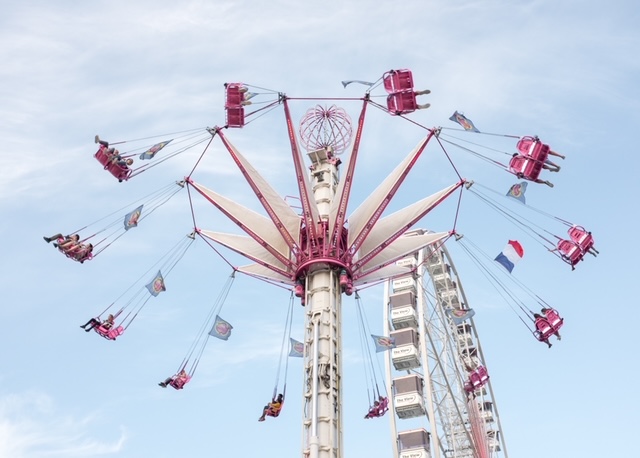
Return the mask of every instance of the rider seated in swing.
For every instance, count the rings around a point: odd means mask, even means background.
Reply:
[[[186,383],[191,379],[184,368],[179,372],[179,373],[173,376],[169,377],[162,382],[161,381],[158,385],[165,388],[170,385],[177,389],[182,389]]]
[[[378,399],[374,403],[367,413],[364,418],[366,419],[380,417],[384,415],[388,409],[388,398],[384,397],[380,395]]]
[[[535,312],[533,315],[535,321],[534,322],[536,330],[536,337],[539,341],[547,344],[549,349],[553,346],[549,341],[549,336],[553,333],[553,329],[547,318]]]
[[[272,401],[265,406],[262,414],[258,421],[265,421],[266,416],[278,417],[282,408],[284,400],[284,395],[281,393],[272,399]]]
[[[561,336],[559,333],[560,326],[561,328],[563,324],[563,318],[561,318],[556,310],[552,308],[548,307],[543,307],[541,310],[541,314],[545,317],[551,326],[554,332],[552,333],[558,338],[556,339],[561,340]]]
[[[62,250],[66,252],[77,245],[78,245],[80,238],[79,234],[76,234],[64,236],[60,233],[59,233],[50,237],[42,237],[48,243],[49,243],[55,240],[54,247]]]
[[[376,400],[373,405],[374,406],[371,406],[368,412],[365,416],[364,418],[367,419],[372,418],[379,417],[380,405],[380,401]]]
[[[91,258],[94,246],[90,243],[88,244],[80,244],[75,247],[72,252],[66,253],[81,263],[82,263],[86,260]]]
[[[95,326],[100,326],[106,330],[112,329],[114,322],[115,318],[113,314],[109,314],[107,318],[103,321],[101,321],[97,318],[91,318],[86,324],[79,326],[89,333]]]
[[[121,156],[119,151],[112,147],[110,148],[108,142],[100,139],[97,134],[95,137],[95,142],[100,144],[105,149],[105,153],[108,158],[108,162],[105,168],[106,168],[111,164],[116,164],[124,169],[125,169],[133,164],[133,159]]]

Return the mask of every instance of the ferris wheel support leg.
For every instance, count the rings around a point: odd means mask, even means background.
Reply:
[[[430,426],[431,437],[433,448],[433,458],[441,458],[441,446],[436,421],[436,415],[431,381],[427,380],[425,387],[426,394],[428,419]],[[424,357],[422,362],[426,373],[431,373],[430,361],[427,357],[426,337],[428,336],[426,326],[425,307],[426,309],[425,299],[423,294],[419,294],[417,298],[418,319],[419,327],[419,334],[425,338],[420,339],[421,353]],[[422,275],[424,275],[426,268],[424,265],[424,250],[420,250],[418,257],[418,264],[422,270]]]
[[[386,395],[390,401],[390,410],[392,414],[389,415],[391,439],[393,458],[398,458],[399,454],[397,443],[397,428],[395,410],[395,402],[392,388]],[[386,386],[391,387],[393,386],[393,382],[391,368],[391,352],[385,352],[388,354],[384,359],[385,364]],[[389,319],[389,305],[386,299],[383,303],[383,328],[388,327]],[[384,293],[383,297],[385,298],[389,296],[389,282],[385,282],[384,287]],[[386,335],[390,334],[388,329]]]

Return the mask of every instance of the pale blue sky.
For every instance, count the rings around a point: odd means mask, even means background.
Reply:
[[[634,289],[638,251],[629,227],[635,227],[638,189],[635,135],[640,119],[639,7],[632,1],[589,2],[575,1],[480,1],[408,0],[400,4],[359,1],[198,1],[85,1],[3,1],[0,18],[0,231],[7,242],[0,263],[0,356],[0,457],[158,457],[257,454],[266,457],[299,456],[301,437],[301,360],[290,361],[287,404],[280,419],[256,422],[273,389],[289,293],[240,275],[221,314],[235,326],[230,341],[210,341],[194,380],[181,392],[160,389],[156,384],[178,367],[231,270],[199,240],[167,279],[167,292],[151,300],[129,330],[118,342],[107,342],[77,327],[107,306],[192,227],[186,191],[180,194],[94,260],[83,265],[67,261],[40,237],[73,230],[188,174],[200,151],[195,149],[121,185],[93,159],[95,133],[109,140],[131,139],[224,123],[223,82],[240,81],[285,92],[292,97],[361,96],[363,87],[341,87],[342,79],[374,80],[390,68],[411,68],[418,89],[429,88],[432,107],[410,116],[422,125],[456,127],[448,118],[456,110],[463,111],[481,131],[538,136],[567,157],[561,172],[551,177],[555,187],[529,185],[527,196],[532,205],[593,230],[601,256],[584,261],[575,272],[505,222],[469,193],[463,199],[458,230],[489,253],[495,255],[509,238],[521,240],[527,253],[513,274],[565,314],[564,339],[550,350],[535,341],[454,243],[448,244],[461,274],[487,360],[511,457],[621,456],[630,454],[639,403],[632,393],[638,313]],[[345,300],[344,456],[391,456],[388,419],[362,420],[368,404],[353,299]],[[369,109],[351,209],[425,136],[417,126]],[[282,112],[278,109],[245,128],[226,133],[283,196],[296,193]],[[394,203],[396,209],[447,185],[455,179],[436,148],[430,147]],[[259,208],[216,141],[195,177],[211,188]],[[447,148],[462,175],[497,190],[507,190],[514,177],[453,148]],[[200,199],[195,208],[203,228],[226,230],[232,226]],[[381,289],[362,292],[370,324],[382,330]],[[435,230],[450,230],[450,207],[419,224]],[[293,338],[302,338],[303,308],[295,307]],[[296,102],[291,108],[297,120],[312,103]],[[503,138],[479,137],[477,142],[505,146]],[[359,104],[346,103],[342,105],[356,121]],[[553,232],[563,228],[539,217]]]

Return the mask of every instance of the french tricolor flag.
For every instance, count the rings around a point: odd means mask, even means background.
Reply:
[[[524,254],[524,251],[521,245],[518,241],[509,240],[508,243],[503,250],[495,259],[496,261],[507,269],[510,274],[514,267],[522,258]]]

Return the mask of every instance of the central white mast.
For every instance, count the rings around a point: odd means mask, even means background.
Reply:
[[[339,283],[339,272],[328,263],[319,260],[309,265],[306,278],[305,305],[306,314],[304,411],[303,432],[303,456],[313,458],[342,458],[341,382],[342,370],[341,339],[341,291]],[[331,159],[330,149],[310,152],[313,189],[313,193],[322,223],[318,225],[319,236],[326,234],[330,208],[335,195],[338,178],[337,162]]]

